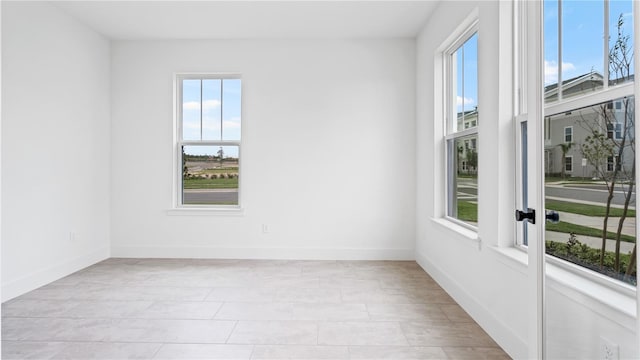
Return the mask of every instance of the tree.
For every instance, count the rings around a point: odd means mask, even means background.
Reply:
[[[182,147],[182,162],[183,170],[182,168],[183,175],[183,179],[184,179],[188,178],[189,174],[188,172],[188,168],[186,164],[186,156],[184,151],[184,147]]]
[[[467,166],[467,171],[469,175],[471,172],[471,168],[476,169],[477,169],[478,161],[478,155],[477,150],[476,152],[475,149],[468,148],[465,155]]]
[[[611,102],[594,106],[596,116],[594,121],[592,117],[582,120],[579,125],[588,130],[590,134],[581,145],[581,153],[595,169],[595,175],[605,182],[608,192],[602,231],[602,242],[600,254],[600,267],[604,267],[604,257],[606,250],[607,234],[610,210],[616,188],[622,188],[624,195],[624,202],[623,213],[619,220],[616,235],[615,260],[614,267],[616,271],[620,272],[620,244],[622,231],[635,186],[635,164],[634,107],[632,99],[624,98],[619,100],[622,105],[620,111],[614,108],[614,104]],[[631,65],[633,61],[632,47],[628,45],[630,37],[624,34],[623,29],[624,20],[621,13],[618,22],[617,38],[609,52],[609,71],[612,84],[628,81],[631,77]],[[621,165],[625,158],[633,165],[630,170]],[[620,162],[611,168],[606,166],[611,158]],[[625,273],[630,274],[635,263],[631,261]],[[619,132],[617,126],[622,127]],[[636,250],[634,245],[634,255]]]
[[[458,175],[460,175],[462,171],[463,167],[462,168],[463,162],[463,160],[462,155],[464,151],[464,150],[463,146],[458,146],[457,149],[457,154],[456,159],[457,165],[457,171]]]
[[[565,171],[566,173],[566,167],[564,163],[567,154],[574,144],[575,143],[569,142],[567,143],[562,143],[558,145],[561,149],[562,155],[562,162],[561,175],[563,180],[564,180],[566,176]]]
[[[619,145],[618,158],[622,159],[626,140],[633,154],[631,176],[626,176],[629,180],[625,193],[625,201],[623,214],[619,221],[616,237],[615,266],[616,271],[619,271],[620,245],[620,236],[635,186],[635,136],[630,132],[634,130],[635,114],[634,103],[628,98],[622,99],[623,109],[623,136]],[[624,17],[621,13],[618,18],[617,27],[617,38],[609,52],[609,68],[610,78],[616,79],[612,82],[624,82],[632,79],[631,69],[633,62],[633,47],[630,41],[630,36],[624,33]],[[625,276],[629,276],[635,266],[636,244],[633,249],[633,256],[625,272]]]
[[[220,162],[220,167],[224,166],[223,165],[224,152],[222,147],[221,146],[217,152],[218,157]]]

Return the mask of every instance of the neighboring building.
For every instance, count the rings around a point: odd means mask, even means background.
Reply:
[[[570,111],[565,113],[549,115],[545,117],[545,176],[583,177],[589,178],[607,176],[618,170],[617,177],[622,178],[628,177],[635,159],[635,153],[631,146],[634,141],[634,105],[632,99],[619,99],[614,101],[585,108]],[[603,86],[603,76],[595,71],[587,74],[563,81],[563,97],[567,98],[588,93]],[[590,160],[584,155],[582,148],[589,136],[593,137],[594,133],[602,134],[599,142],[609,149],[608,154],[598,157],[598,161]],[[557,99],[557,83],[545,87],[545,101],[551,102]],[[627,119],[625,127],[625,116]]]
[[[474,134],[460,139],[456,144],[458,155],[457,161],[458,165],[458,174],[462,174],[473,175],[477,174],[477,166],[478,152],[477,135]],[[474,110],[458,113],[457,118],[457,127],[462,130],[476,127],[478,123],[478,112],[476,107]]]
[[[545,117],[545,149],[545,176],[583,177],[589,178],[598,177],[603,173],[612,174],[618,169],[618,177],[625,178],[631,171],[632,165],[635,160],[635,153],[632,147],[634,140],[634,104],[632,99],[619,99],[612,102]],[[563,81],[562,94],[564,98],[579,96],[603,88],[603,76],[597,72],[592,72]],[[458,174],[477,174],[477,161],[468,161],[477,158],[477,135],[461,138],[456,145],[458,151],[457,158]],[[590,135],[595,132],[601,133],[605,142],[610,146],[610,154],[599,159],[598,168],[582,154],[582,146]],[[467,129],[478,125],[478,110],[474,110],[458,113],[458,129]],[[552,102],[558,99],[558,84],[552,84],[545,87],[545,102]],[[627,119],[627,125],[625,128],[625,115]],[[623,150],[619,152],[621,145]]]

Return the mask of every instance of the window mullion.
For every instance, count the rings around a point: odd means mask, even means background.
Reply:
[[[603,59],[604,57],[603,66],[603,88],[606,90],[609,86],[609,42],[609,0],[603,0],[604,14],[604,26],[603,49]]]
[[[223,108],[224,98],[223,87],[224,79],[221,79],[220,84],[220,140],[224,139],[223,134],[223,125],[224,121],[223,120]]]
[[[562,41],[563,39],[562,34],[563,30],[562,15],[562,0],[558,0],[558,47],[557,52],[558,50],[557,79],[558,77],[557,84],[557,89],[558,101],[562,101],[563,81],[562,72],[563,68],[562,65],[563,58],[562,53]]]
[[[203,100],[203,81],[204,80],[200,79],[200,140],[204,139],[203,138],[203,109],[204,105]]]

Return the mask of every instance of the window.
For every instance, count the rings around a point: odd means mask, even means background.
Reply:
[[[624,124],[618,123],[611,123],[607,124],[607,138],[609,139],[613,139],[618,140],[622,139],[622,125]]]
[[[635,70],[633,62],[633,45],[634,41],[632,0],[605,0],[581,1],[544,0],[544,38],[545,98],[547,102],[560,101],[564,98],[581,96],[632,81]],[[588,48],[583,45],[589,43]]]
[[[474,24],[469,30],[444,53],[445,59],[447,79],[447,89],[445,97],[447,103],[446,118],[446,133],[445,137],[447,165],[446,178],[447,190],[446,213],[449,218],[459,221],[464,225],[473,227],[477,226],[478,148],[478,123],[479,119],[478,104],[478,38]]]
[[[570,262],[583,268],[586,277],[592,271],[635,286],[637,267],[630,254],[634,249],[636,238],[635,205],[636,177],[634,164],[636,160],[635,145],[634,55],[633,4],[631,0],[609,1],[584,1],[544,0],[545,120],[545,133],[564,129],[564,138],[552,138],[545,142],[545,152],[558,155],[545,157],[545,179],[550,183],[546,190],[546,208],[570,213],[557,224],[546,223],[546,254],[558,264]],[[558,177],[570,172],[572,178],[581,177],[580,186],[572,185],[570,181],[558,183]],[[584,201],[587,197],[591,205],[589,213],[584,210]],[[564,160],[561,165],[553,163],[553,157]],[[580,158],[574,169],[573,156]],[[585,42],[593,45],[585,48]]]
[[[615,170],[620,171],[621,169],[620,164],[620,160],[619,156],[615,155],[617,156],[608,156],[607,159],[607,170],[608,172],[612,172]]]
[[[572,143],[573,141],[573,127],[571,126],[564,128],[564,142],[567,143]]]
[[[178,191],[176,195],[178,206],[239,206],[239,194],[241,135],[241,79],[237,76],[197,75],[178,75],[176,79],[177,111],[176,143]]]
[[[564,160],[564,164],[565,172],[572,172],[573,170],[573,156],[565,156]]]

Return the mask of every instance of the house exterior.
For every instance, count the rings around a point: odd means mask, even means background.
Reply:
[[[475,134],[459,139],[456,144],[457,152],[457,160],[458,174],[471,175],[477,175],[478,142],[477,135]],[[478,114],[477,107],[473,110],[457,113],[457,128],[463,130],[476,127],[478,123]]]
[[[619,99],[615,101],[591,107],[574,110],[569,112],[545,116],[545,176],[550,177],[572,177],[599,178],[613,176],[624,180],[632,177],[632,166],[635,160],[634,141],[634,104],[632,99]],[[478,149],[477,135],[471,135],[462,139],[456,144],[458,175],[475,175],[478,171],[476,158]],[[563,81],[562,92],[564,98],[578,96],[603,87],[603,76],[595,71]],[[474,110],[458,113],[457,125],[459,129],[467,129],[478,125],[478,110]],[[552,102],[558,99],[558,84],[550,84],[545,89],[545,102]],[[599,156],[586,156],[583,150],[589,151],[589,147],[599,149]],[[586,142],[590,139],[599,141],[591,145]],[[601,134],[597,139],[595,133]]]
[[[608,178],[612,176],[625,180],[633,177],[632,166],[635,160],[634,141],[634,105],[632,99],[619,99],[606,103],[558,114],[545,115],[545,175],[549,177],[563,177]],[[604,77],[596,72],[592,72],[563,82],[563,96],[568,97],[580,95],[602,87]],[[546,87],[545,99],[548,103],[557,99],[557,83]]]

